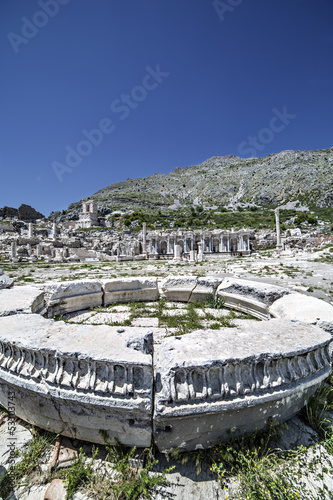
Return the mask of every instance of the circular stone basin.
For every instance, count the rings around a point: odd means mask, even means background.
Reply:
[[[0,403],[8,408],[14,405],[16,415],[42,428],[69,436],[103,444],[106,432],[112,442],[118,441],[128,446],[149,446],[153,440],[162,452],[177,448],[191,450],[210,446],[228,435],[230,429],[248,432],[265,426],[270,418],[280,421],[290,418],[302,408],[306,400],[329,374],[331,367],[331,335],[333,320],[333,308],[319,300],[314,304],[312,298],[291,292],[287,289],[245,280],[189,277],[169,277],[158,283],[156,278],[134,278],[53,283],[40,290],[28,286],[0,291]],[[135,301],[154,301],[162,296],[169,301],[190,302],[223,299],[224,305],[253,315],[264,321],[237,320],[235,327],[217,330],[201,329],[182,336],[165,337],[154,343],[154,338],[159,332],[159,328],[78,324],[71,324],[51,319],[54,314],[61,315],[88,308]],[[302,322],[295,307],[288,313],[288,296],[292,304],[304,302],[306,322]]]

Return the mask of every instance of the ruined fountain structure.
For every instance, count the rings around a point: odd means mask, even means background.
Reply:
[[[307,399],[327,377],[331,369],[331,335],[333,331],[333,307],[315,298],[292,292],[288,288],[232,278],[201,278],[193,276],[171,276],[158,282],[157,278],[130,278],[49,283],[40,288],[21,286],[0,290],[0,403],[8,408],[9,394],[15,394],[15,413],[21,418],[44,429],[75,438],[102,443],[106,433],[111,442],[117,440],[127,446],[149,446],[153,441],[163,453],[175,448],[190,450],[208,447],[227,436],[231,429],[241,433],[264,427],[270,418],[276,421],[283,421],[295,415],[304,405]],[[235,327],[218,330],[203,329],[181,336],[159,337],[159,328],[76,324],[54,321],[53,317],[92,307],[136,301],[156,301],[163,296],[167,301],[186,302],[206,301],[212,295],[217,299],[223,297],[225,306],[253,315],[262,321],[237,320]]]

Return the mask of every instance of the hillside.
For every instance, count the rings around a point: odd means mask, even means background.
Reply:
[[[306,205],[314,205],[318,207],[329,207],[333,205],[333,148],[328,150],[306,151],[286,151],[261,158],[243,159],[235,156],[213,157],[200,164],[183,168],[177,168],[168,174],[158,173],[146,178],[129,179],[110,185],[89,196],[99,201],[102,210],[126,208],[150,210],[159,209],[163,211],[199,205],[206,207],[221,206],[233,207],[240,203],[248,203],[263,206],[275,206],[297,200]],[[81,201],[68,206],[68,216],[78,213]]]

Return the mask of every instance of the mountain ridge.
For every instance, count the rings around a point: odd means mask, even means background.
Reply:
[[[288,150],[262,157],[242,158],[232,155],[222,157],[214,156],[197,165],[178,167],[168,173],[156,173],[150,176],[124,180],[105,187],[90,196],[70,205],[68,211],[77,210],[82,201],[89,199],[97,200],[101,208],[115,210],[121,208],[168,211],[177,207],[187,208],[194,205],[235,207],[240,204],[253,204],[261,206],[277,206],[298,199],[301,203],[320,207],[329,207],[333,205],[333,148],[321,150],[299,151]]]

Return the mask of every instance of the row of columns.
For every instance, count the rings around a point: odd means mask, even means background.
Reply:
[[[213,239],[219,240],[218,249],[219,253],[231,251],[231,239],[237,239],[237,251],[248,251],[250,248],[249,235],[246,235],[246,241],[244,241],[244,235],[239,235],[237,238],[236,234],[232,236],[221,235],[219,239],[212,236],[207,237],[203,236],[203,240],[199,243],[203,245],[203,251],[213,253]],[[194,237],[188,238],[179,238],[175,237],[172,245],[169,235],[166,239],[161,241],[166,241],[167,246],[166,253],[169,254],[174,253],[175,249],[174,247],[181,242],[183,243],[184,252],[187,253],[194,250],[195,241]],[[153,238],[150,242],[150,253],[158,253],[158,238]],[[143,252],[146,253],[146,235],[144,231],[143,236]],[[206,241],[208,238],[208,246],[206,246]],[[197,245],[199,245],[198,241]]]
[[[33,237],[33,225],[34,224],[30,223],[28,225],[28,237],[31,238]],[[52,225],[52,230],[51,235],[54,240],[56,237],[56,225],[54,222]]]

